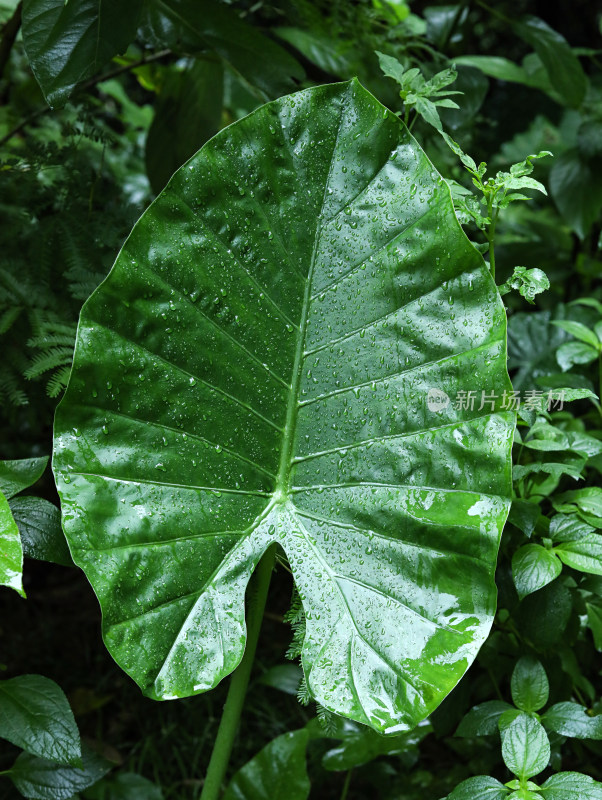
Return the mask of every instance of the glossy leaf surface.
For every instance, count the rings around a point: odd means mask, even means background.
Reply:
[[[306,800],[310,791],[310,783],[306,767],[306,750],[309,734],[306,729],[288,732],[274,739],[236,773],[227,788],[223,800]]]
[[[29,558],[48,561],[66,566],[72,566],[73,562],[61,527],[60,512],[58,508],[44,498],[26,496],[12,499],[9,504],[12,513],[19,530],[24,555]]]
[[[520,713],[514,720],[501,731],[502,737],[502,756],[507,767],[522,781],[539,774],[547,767],[550,757],[550,744],[544,728],[536,719],[524,713]]]
[[[545,670],[539,661],[529,656],[524,656],[517,662],[511,678],[511,689],[513,701],[517,708],[526,712],[534,712],[539,710],[547,703],[549,695],[549,683]]]
[[[329,709],[384,731],[407,730],[428,714],[461,678],[489,631],[495,604],[494,570],[500,534],[508,509],[513,414],[442,399],[469,390],[501,395],[510,388],[505,366],[505,314],[489,272],[457,224],[448,187],[401,123],[356,82],[313,88],[267,105],[221,132],[178,172],[131,233],[111,274],[82,310],[71,382],[56,417],[54,468],[62,500],[65,527],[75,561],[84,568],[103,606],[105,640],[114,657],[151,697],[173,698],[211,689],[238,665],[245,647],[244,594],[249,577],[270,542],[279,542],[287,555],[308,618],[302,660],[310,691]]]
[[[304,71],[297,60],[290,55],[284,48],[241,19],[237,10],[218,0],[205,0],[201,4],[196,0],[145,0],[142,18],[143,35],[156,48],[168,47],[176,52],[194,55],[212,50],[226,66],[257,96],[264,100],[295,89],[295,81],[304,78]]]
[[[8,502],[5,496],[0,492],[0,586],[5,586],[13,589],[25,597],[22,581],[23,559],[23,551],[18,527],[13,516]]]
[[[13,767],[6,773],[23,796],[35,800],[70,800],[79,792],[94,784],[110,771],[112,764],[99,756],[85,746],[82,750],[82,767],[65,766],[46,759],[42,759],[25,752],[18,757]]]
[[[505,800],[508,796],[509,792],[507,788],[493,777],[485,776],[478,776],[467,779],[460,784],[448,795],[447,800]]]
[[[34,755],[64,764],[76,764],[81,756],[80,736],[73,714],[64,693],[55,682],[41,675],[22,675],[11,679],[0,681],[0,738],[6,739],[16,746]]]
[[[514,581],[518,594],[521,599],[527,595],[540,589],[558,577],[562,570],[562,566],[556,555],[539,544],[530,543],[518,549],[512,557],[512,571]]]
[[[554,705],[543,714],[542,721],[547,729],[568,737],[583,739],[602,739],[602,715],[590,716],[584,706],[571,702],[562,702]]]
[[[576,772],[562,772],[549,777],[541,788],[541,793],[546,800],[602,800],[602,784],[590,777]]]
[[[0,492],[9,500],[16,494],[33,485],[41,476],[48,462],[48,457],[0,461]]]
[[[455,735],[462,737],[472,737],[490,735],[494,734],[498,732],[498,722],[502,714],[514,709],[508,702],[497,700],[491,700],[475,706],[470,710],[462,720],[456,731]]]
[[[26,52],[36,78],[49,104],[54,107],[64,104],[78,84],[96,73],[114,56],[124,52],[134,37],[141,10],[144,4],[142,0],[50,0],[23,0],[23,39]]]

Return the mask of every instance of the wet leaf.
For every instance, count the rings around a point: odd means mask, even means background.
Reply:
[[[467,779],[460,784],[448,795],[447,800],[506,800],[509,794],[509,790],[501,783],[492,777],[486,776],[478,776]]]
[[[7,680],[0,681],[0,737],[5,739],[31,754],[63,764],[75,764],[80,761],[81,751],[79,732],[72,712],[64,693],[55,682],[41,675],[23,675]]]
[[[525,713],[521,713],[508,725],[502,729],[502,755],[506,765],[521,781],[534,776],[542,772],[548,764],[550,756],[550,746],[548,738],[544,729],[538,721]]]
[[[520,599],[542,588],[553,581],[562,572],[562,565],[554,553],[538,544],[530,543],[518,549],[512,557],[512,572],[515,585]]]
[[[105,641],[116,660],[152,698],[173,698],[209,690],[238,665],[245,646],[244,594],[251,573],[271,542],[279,543],[287,555],[307,617],[302,662],[309,688],[324,707],[385,732],[406,731],[431,712],[467,670],[489,630],[495,606],[494,572],[500,533],[509,508],[510,452],[515,415],[496,410],[510,385],[505,368],[505,314],[487,267],[457,224],[448,187],[401,123],[356,82],[310,89],[267,105],[218,134],[176,174],[130,235],[109,277],[87,302],[81,315],[73,374],[56,419],[54,465],[71,552],[92,583],[103,607]],[[485,405],[451,401],[461,392],[486,390]]]
[[[511,685],[512,699],[518,709],[527,712],[534,712],[539,710],[547,703],[549,694],[549,685],[546,673],[540,662],[532,657],[526,656],[519,659],[512,674]]]
[[[541,788],[541,793],[546,800],[602,800],[602,783],[596,781],[591,777],[575,772],[563,772],[551,776],[546,781]]]
[[[78,84],[98,72],[112,57],[125,51],[135,35],[137,25],[144,0],[128,0],[127,4],[119,0],[23,0],[23,40],[26,52],[35,76],[49,105],[53,107],[64,105]]]
[[[48,457],[36,458],[0,461],[0,492],[9,500],[16,494],[32,486],[41,476],[48,462]]]
[[[25,597],[22,581],[23,559],[23,550],[18,528],[10,508],[9,504],[4,495],[0,492],[0,586],[5,586],[13,589],[18,592],[21,596]]]
[[[498,728],[498,722],[502,714],[513,709],[509,703],[498,700],[491,700],[475,706],[470,710],[462,720],[456,731],[455,735],[461,737],[472,737],[497,734]]]
[[[64,766],[49,760],[37,757],[25,752],[18,757],[13,767],[5,774],[9,777],[22,795],[33,800],[71,800],[74,795],[97,782],[111,769],[111,764],[86,747],[82,747],[82,767]]]
[[[66,566],[72,566],[73,562],[61,527],[60,512],[58,508],[43,498],[26,496],[12,499],[9,504],[16,523],[18,527],[25,556],[29,558],[48,561]]]
[[[543,723],[547,729],[568,737],[583,739],[602,739],[602,714],[590,716],[584,706],[571,702],[562,702],[554,705],[546,711],[542,718]]]
[[[235,774],[225,792],[223,800],[305,800],[309,796],[310,784],[306,767],[306,747],[310,736],[306,729],[286,733],[273,740]]]

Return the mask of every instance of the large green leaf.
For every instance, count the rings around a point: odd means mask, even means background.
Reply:
[[[400,122],[355,81],[311,89],[268,104],[219,134],[179,171],[133,230],[108,278],[87,302],[81,316],[71,381],[56,417],[54,467],[63,506],[64,524],[75,561],[84,568],[102,603],[106,646],[151,697],[173,698],[211,689],[238,665],[245,647],[244,594],[250,575],[270,543],[279,542],[287,555],[308,618],[302,661],[310,689],[325,707],[381,730],[406,730],[428,714],[462,677],[489,631],[495,604],[494,570],[501,528],[507,515],[513,414],[444,400],[466,390],[500,395],[510,387],[505,366],[505,314],[483,260],[456,222],[449,189]]]
[[[141,10],[144,4],[141,0],[33,0],[23,0],[23,38],[25,49],[34,73],[48,103],[52,106],[63,105],[79,83],[95,74],[114,56],[125,51],[134,37]]]

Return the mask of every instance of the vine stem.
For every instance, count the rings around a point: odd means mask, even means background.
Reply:
[[[347,800],[347,797],[351,780],[352,774],[352,769],[349,769],[346,774],[342,790],[340,797],[340,800]]]
[[[493,278],[495,281],[495,274],[496,270],[494,244],[496,223],[497,221],[497,214],[492,205],[492,200],[488,207],[488,214],[491,220],[490,228],[486,233],[489,245],[489,257],[490,271]]]
[[[232,676],[201,794],[200,800],[218,800],[230,758],[252,669],[272,572],[275,561],[276,547],[272,545],[264,554],[250,582],[250,593],[247,614],[247,639],[245,651],[242,660]]]

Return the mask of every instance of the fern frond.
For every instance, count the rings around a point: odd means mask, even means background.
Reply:
[[[0,335],[5,334],[13,325],[20,315],[24,307],[17,305],[9,308],[0,315]]]
[[[42,352],[34,356],[30,365],[24,373],[25,377],[29,380],[36,378],[48,371],[66,366],[70,367],[73,356],[73,347],[56,347]]]
[[[323,729],[326,736],[335,734],[337,727],[337,715],[317,703],[316,706],[317,716],[320,724]]]
[[[47,384],[46,390],[49,397],[56,398],[61,392],[65,390],[68,382],[71,370],[71,366],[64,366],[57,371],[50,379]]]
[[[300,704],[304,706],[308,705],[313,701],[313,697],[308,687],[307,682],[305,676],[303,676],[299,685],[297,692],[297,699]]]
[[[6,404],[16,406],[24,406],[28,404],[28,399],[25,393],[20,387],[18,383],[17,375],[9,369],[3,367],[0,371],[0,397],[2,404]]]
[[[286,653],[286,657],[292,661],[300,657],[306,633],[306,623],[305,614],[301,599],[296,589],[294,587],[290,607],[284,616],[284,621],[290,624],[293,635],[290,645]]]

